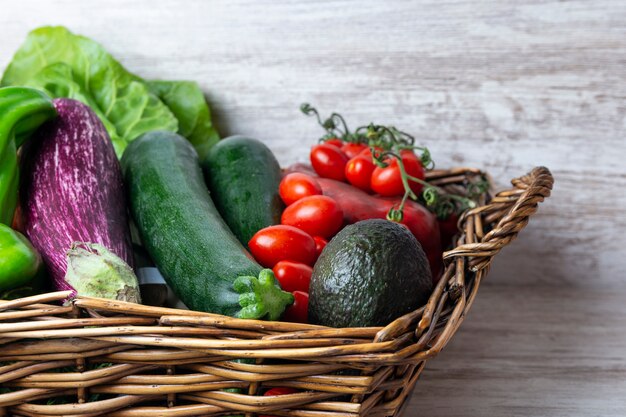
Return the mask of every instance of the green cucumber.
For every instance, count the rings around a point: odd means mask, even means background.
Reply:
[[[240,136],[233,136],[222,140],[212,147],[206,158],[201,161],[202,168],[215,205],[225,221],[238,239],[245,247],[256,232],[268,226],[279,224],[284,206],[278,192],[281,176],[280,166],[269,148],[258,140]]]
[[[294,301],[290,293],[282,291],[271,270],[263,269],[239,242],[222,219],[211,199],[203,178],[196,151],[188,141],[174,133],[163,131],[145,133],[130,144],[122,157],[122,165],[129,198],[131,212],[145,248],[168,283],[180,299],[191,309],[242,318],[277,320],[285,308]]]

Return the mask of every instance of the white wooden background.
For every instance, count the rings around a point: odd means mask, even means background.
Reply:
[[[554,1],[470,0],[374,1],[160,1],[0,0],[0,69],[5,66],[30,29],[43,24],[61,24],[99,41],[130,70],[146,78],[193,79],[205,89],[222,134],[244,133],[266,141],[284,164],[306,159],[308,146],[320,135],[313,121],[299,114],[298,105],[307,100],[324,112],[341,111],[353,125],[374,121],[393,124],[415,134],[419,141],[429,146],[439,166],[466,165],[487,169],[501,186],[536,165],[547,165],[557,178],[554,193],[518,240],[500,255],[467,323],[442,356],[428,365],[406,415],[451,416],[556,415],[626,415],[626,306],[626,190],[626,0]]]

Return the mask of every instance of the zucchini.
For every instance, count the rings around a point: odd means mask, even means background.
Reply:
[[[130,209],[145,248],[168,283],[179,298],[191,309],[242,318],[277,320],[287,305],[293,303],[293,296],[289,293],[282,291],[271,270],[263,269],[237,240],[219,214],[208,193],[194,148],[186,139],[172,132],[158,131],[144,134],[130,144],[122,157],[122,165],[130,202]]]
[[[269,148],[258,140],[240,136],[232,136],[221,141],[212,147],[209,153],[201,162],[206,181],[211,193],[211,197],[223,218],[240,242],[245,246],[256,232],[268,226],[280,224],[281,216],[284,206],[278,192],[281,176],[280,166]]]

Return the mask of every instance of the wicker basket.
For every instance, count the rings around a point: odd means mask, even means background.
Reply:
[[[99,299],[77,298],[69,307],[58,304],[67,294],[53,293],[0,303],[0,415],[31,416],[142,416],[209,416],[243,414],[252,417],[264,414],[280,416],[315,417],[397,416],[410,394],[427,360],[441,351],[461,324],[495,255],[515,238],[537,209],[537,204],[550,195],[553,179],[548,169],[541,167],[512,182],[513,188],[491,197],[483,194],[480,206],[465,213],[460,219],[455,248],[444,253],[446,268],[443,276],[426,305],[382,328],[358,328],[338,329],[302,324],[245,320],[192,311],[158,308]],[[463,169],[430,171],[429,182],[456,192],[484,174],[477,170]],[[262,396],[267,387],[294,387],[302,392],[278,396]]]

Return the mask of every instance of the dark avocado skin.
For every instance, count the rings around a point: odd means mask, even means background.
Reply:
[[[428,261],[418,241],[404,226],[383,219],[373,219],[358,222],[343,229],[326,246],[315,265],[310,283],[309,316],[310,323],[334,327],[355,327],[384,326],[397,318],[418,308],[426,303],[432,291],[432,279]]]
[[[279,224],[284,206],[278,192],[281,175],[280,166],[270,149],[258,140],[241,136],[232,136],[218,142],[201,162],[206,182],[211,193],[211,197],[224,220],[241,243],[245,246],[256,232],[268,226]]]

